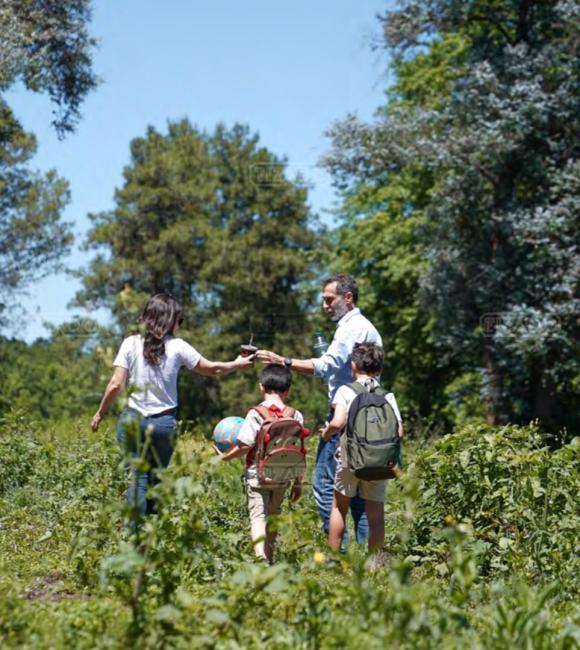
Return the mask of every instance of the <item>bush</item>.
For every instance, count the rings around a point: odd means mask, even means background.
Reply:
[[[17,487],[21,486],[30,480],[35,467],[40,448],[37,438],[37,425],[26,420],[21,413],[9,413],[0,419],[0,497]]]
[[[475,532],[475,539],[480,549],[483,573],[492,575],[515,573],[532,578],[557,578],[564,583],[575,582],[580,572],[578,548],[578,531],[580,527],[580,504],[576,496],[580,493],[580,438],[555,452],[546,446],[540,432],[533,426],[525,427],[507,426],[500,429],[492,429],[486,426],[471,426],[456,434],[447,436],[417,455],[411,474],[419,483],[418,488],[420,495],[410,546],[410,551],[436,567],[440,547],[436,535],[446,522],[468,523]]]
[[[468,648],[558,650],[577,648],[580,629],[574,605],[577,586],[573,553],[577,532],[577,447],[573,444],[553,453],[546,450],[534,428],[469,428],[411,456],[409,473],[389,486],[387,506],[388,567],[370,573],[364,550],[354,545],[337,559],[329,555],[310,492],[299,505],[289,504],[277,522],[280,534],[277,566],[267,567],[253,560],[243,493],[240,483],[241,463],[218,463],[201,431],[186,432],[179,441],[175,457],[156,490],[161,512],[145,521],[125,506],[122,460],[109,430],[95,436],[84,431],[86,423],[68,423],[31,434],[35,453],[26,457],[28,480],[9,483],[0,502],[4,527],[0,529],[0,646],[10,648],[252,648],[299,649],[348,647],[464,650]],[[20,420],[13,425],[31,433],[35,429]]]

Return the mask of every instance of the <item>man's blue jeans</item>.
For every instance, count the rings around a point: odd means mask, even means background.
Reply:
[[[313,481],[313,493],[323,524],[324,533],[328,536],[329,532],[329,523],[334,491],[334,485],[336,470],[336,464],[335,453],[338,447],[339,435],[337,434],[327,442],[321,439],[318,448]],[[356,541],[361,544],[366,542],[368,535],[368,522],[365,512],[364,500],[357,495],[351,501],[350,507],[354,522]],[[347,531],[345,531],[343,545],[348,543]]]
[[[146,497],[147,490],[159,482],[158,470],[167,468],[173,453],[176,431],[176,417],[172,415],[163,415],[146,418],[133,409],[125,409],[120,416],[117,425],[117,439],[125,455],[134,458],[144,458],[148,466],[147,471],[129,471],[129,484],[127,494],[127,499],[130,505],[139,509],[144,516],[156,512],[156,504],[154,500]],[[148,438],[147,429],[151,435],[150,443],[145,442]]]

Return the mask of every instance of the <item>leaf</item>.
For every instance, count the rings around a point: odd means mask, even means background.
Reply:
[[[176,607],[172,605],[168,604],[161,607],[155,613],[155,619],[159,621],[167,622],[172,623],[176,623],[182,616],[182,612]]]
[[[222,610],[216,609],[210,609],[206,614],[206,619],[207,621],[216,625],[223,625],[229,622],[230,618],[227,613]]]

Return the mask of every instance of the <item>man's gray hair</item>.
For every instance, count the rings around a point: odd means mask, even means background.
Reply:
[[[323,281],[322,286],[324,288],[331,283],[336,282],[337,288],[337,293],[340,295],[344,295],[348,292],[352,293],[354,305],[356,305],[358,301],[358,286],[354,278],[350,274],[344,273],[339,273],[327,278]]]

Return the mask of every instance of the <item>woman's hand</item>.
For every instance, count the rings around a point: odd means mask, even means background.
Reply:
[[[239,355],[235,360],[234,363],[236,369],[242,370],[254,367],[254,364],[256,355],[255,354],[248,356]]]

